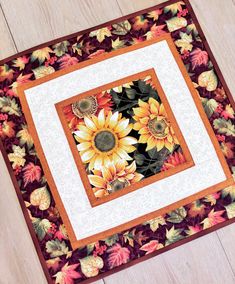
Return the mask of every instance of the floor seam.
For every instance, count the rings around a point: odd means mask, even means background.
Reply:
[[[19,51],[17,47],[16,42],[15,42],[13,34],[10,27],[5,13],[1,3],[0,4],[0,9],[2,12],[4,19],[6,23],[7,28],[11,37],[13,44],[15,48],[16,52],[20,52]]]
[[[231,264],[226,251],[220,238],[220,236],[219,236],[217,231],[215,231],[216,234],[219,240],[221,246],[224,252],[226,258],[229,264],[231,270],[235,278],[235,272]]]
[[[122,16],[124,16],[124,14],[118,1],[119,0],[116,0],[117,5]]]

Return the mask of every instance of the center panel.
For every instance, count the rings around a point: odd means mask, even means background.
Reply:
[[[55,104],[82,180],[92,206],[95,206],[154,182],[183,170],[193,165],[192,158],[187,146],[154,70],[150,69],[125,78]]]

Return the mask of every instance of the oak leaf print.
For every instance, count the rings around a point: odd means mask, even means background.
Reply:
[[[24,166],[25,162],[26,162],[25,158],[24,158],[26,154],[25,152],[25,148],[23,146],[22,148],[18,146],[14,145],[13,144],[12,151],[13,149],[13,153],[9,153],[8,155],[9,161],[13,163],[12,165],[13,169],[18,168],[16,167]]]
[[[23,170],[24,174],[23,173],[24,186],[25,186],[29,183],[31,183],[35,181],[39,182],[41,177],[41,169],[40,167],[36,165],[31,162],[29,164],[25,166]]]
[[[200,48],[196,48],[191,54],[191,59],[192,67],[193,71],[197,66],[206,65],[207,65],[208,61],[208,53],[206,51],[202,51]]]
[[[128,262],[129,260],[130,255],[130,251],[126,248],[121,246],[119,243],[117,243],[109,249],[106,251],[110,254],[108,258],[108,262],[111,269],[115,267],[119,266]]]

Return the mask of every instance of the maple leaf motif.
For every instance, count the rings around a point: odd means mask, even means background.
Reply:
[[[160,14],[161,15],[162,14],[162,10],[161,9],[157,9],[157,10],[152,11],[148,13],[147,17],[150,18],[151,18],[155,21],[158,20]]]
[[[230,142],[226,142],[228,143],[221,143],[221,146],[220,144],[223,154],[229,159],[235,158],[234,157],[234,145]]]
[[[204,201],[210,203],[211,206],[216,204],[216,200],[220,198],[220,193],[214,193],[210,195],[209,195],[204,198]]]
[[[60,65],[59,69],[67,68],[68,67],[74,65],[78,63],[78,59],[76,57],[72,57],[68,54],[66,54],[60,58],[57,62],[61,64]]]
[[[195,234],[201,231],[203,229],[199,226],[198,225],[194,226],[188,226],[188,229],[190,229],[185,231],[187,234],[188,235],[190,236]]]
[[[225,212],[225,210],[217,211],[215,212],[213,208],[208,215],[208,218],[206,218],[200,223],[203,224],[203,229],[206,229],[211,227],[215,225],[225,221],[225,217],[224,219],[221,215]]]
[[[17,77],[16,81],[12,84],[11,85],[12,89],[15,94],[17,94],[17,87],[21,85],[30,81],[30,79],[29,81],[30,77],[34,74],[32,73],[26,75],[22,75],[24,74],[22,73]]]
[[[95,36],[100,43],[106,38],[104,37],[110,37],[111,35],[110,29],[108,27],[104,27],[106,28],[103,28],[90,32],[89,36],[93,37]]]
[[[21,57],[16,58],[18,59],[13,60],[13,64],[14,62],[13,66],[17,68],[19,68],[20,71],[24,69],[26,64],[29,62],[29,57],[23,56]]]
[[[191,33],[189,36],[187,33],[180,32],[180,35],[181,39],[176,40],[175,43],[176,46],[181,48],[181,54],[182,54],[186,51],[191,51],[193,47],[193,45],[191,44],[193,41]]]
[[[163,248],[163,244],[159,243],[157,240],[153,240],[148,243],[144,245],[139,249],[142,250],[146,252],[146,255],[151,253],[161,248]]]
[[[138,31],[142,29],[142,30],[146,30],[148,26],[148,20],[144,18],[144,16],[142,15],[140,16],[138,16],[134,18],[134,23],[132,27],[133,27],[133,29]]]
[[[58,257],[50,259],[49,258],[46,262],[48,269],[50,269],[50,267],[53,271],[53,272],[57,271],[57,270],[59,266],[60,258]]]
[[[225,119],[234,118],[234,111],[230,104],[228,105],[226,105],[225,109],[221,114]]]
[[[78,264],[68,265],[68,261],[62,268],[61,271],[56,273],[53,277],[56,277],[55,283],[58,284],[72,284],[74,283],[74,279],[77,279],[82,277],[80,273],[74,270],[80,265]]]
[[[15,135],[15,131],[14,129],[15,125],[14,122],[6,120],[1,124],[0,122],[0,137],[3,138],[8,137],[10,138],[14,136]]]
[[[205,213],[205,208],[206,206],[199,201],[198,200],[193,202],[189,205],[189,209],[188,213],[190,217],[194,217],[198,216],[202,217]]]
[[[148,237],[144,235],[143,236],[143,231],[139,231],[139,232],[135,234],[135,229],[132,231],[134,236],[134,240],[140,245],[142,246],[142,242],[148,239]]]
[[[129,260],[130,252],[127,248],[123,247],[118,243],[106,251],[110,254],[108,258],[108,262],[111,269],[115,267],[119,266],[128,262]]]
[[[163,30],[166,25],[162,25],[158,26],[155,24],[151,27],[150,31],[145,34],[147,40],[150,40],[159,36],[166,33],[164,30]]]
[[[208,53],[206,51],[202,51],[200,48],[196,48],[191,54],[191,59],[192,67],[193,71],[197,66],[206,65],[207,65],[208,61]]]
[[[5,80],[10,81],[8,82],[12,81],[14,72],[14,70],[9,68],[10,67],[6,64],[5,64],[1,66],[0,67],[0,82],[3,82]]]
[[[39,166],[35,165],[31,162],[23,168],[24,176],[23,174],[24,186],[25,186],[29,183],[31,183],[36,180],[37,181],[39,182],[41,177],[41,168]]]

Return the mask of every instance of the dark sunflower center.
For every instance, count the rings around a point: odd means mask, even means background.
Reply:
[[[164,119],[158,120],[157,118],[153,118],[155,119],[150,120],[148,124],[148,126],[152,134],[157,137],[164,137],[168,134],[165,131],[168,126],[166,120]]]
[[[115,192],[120,190],[127,186],[128,184],[128,182],[126,181],[121,181],[117,179],[113,181],[110,183],[111,188],[111,192]]]
[[[84,98],[72,104],[72,110],[75,115],[80,118],[82,118],[85,116],[95,114],[97,110],[98,106],[96,98],[92,96],[90,96],[85,98]]]
[[[101,132],[97,133],[94,139],[95,145],[98,150],[102,152],[107,152],[111,150],[115,147],[116,143],[116,140],[114,134],[109,131],[105,130],[103,131],[99,131]]]

